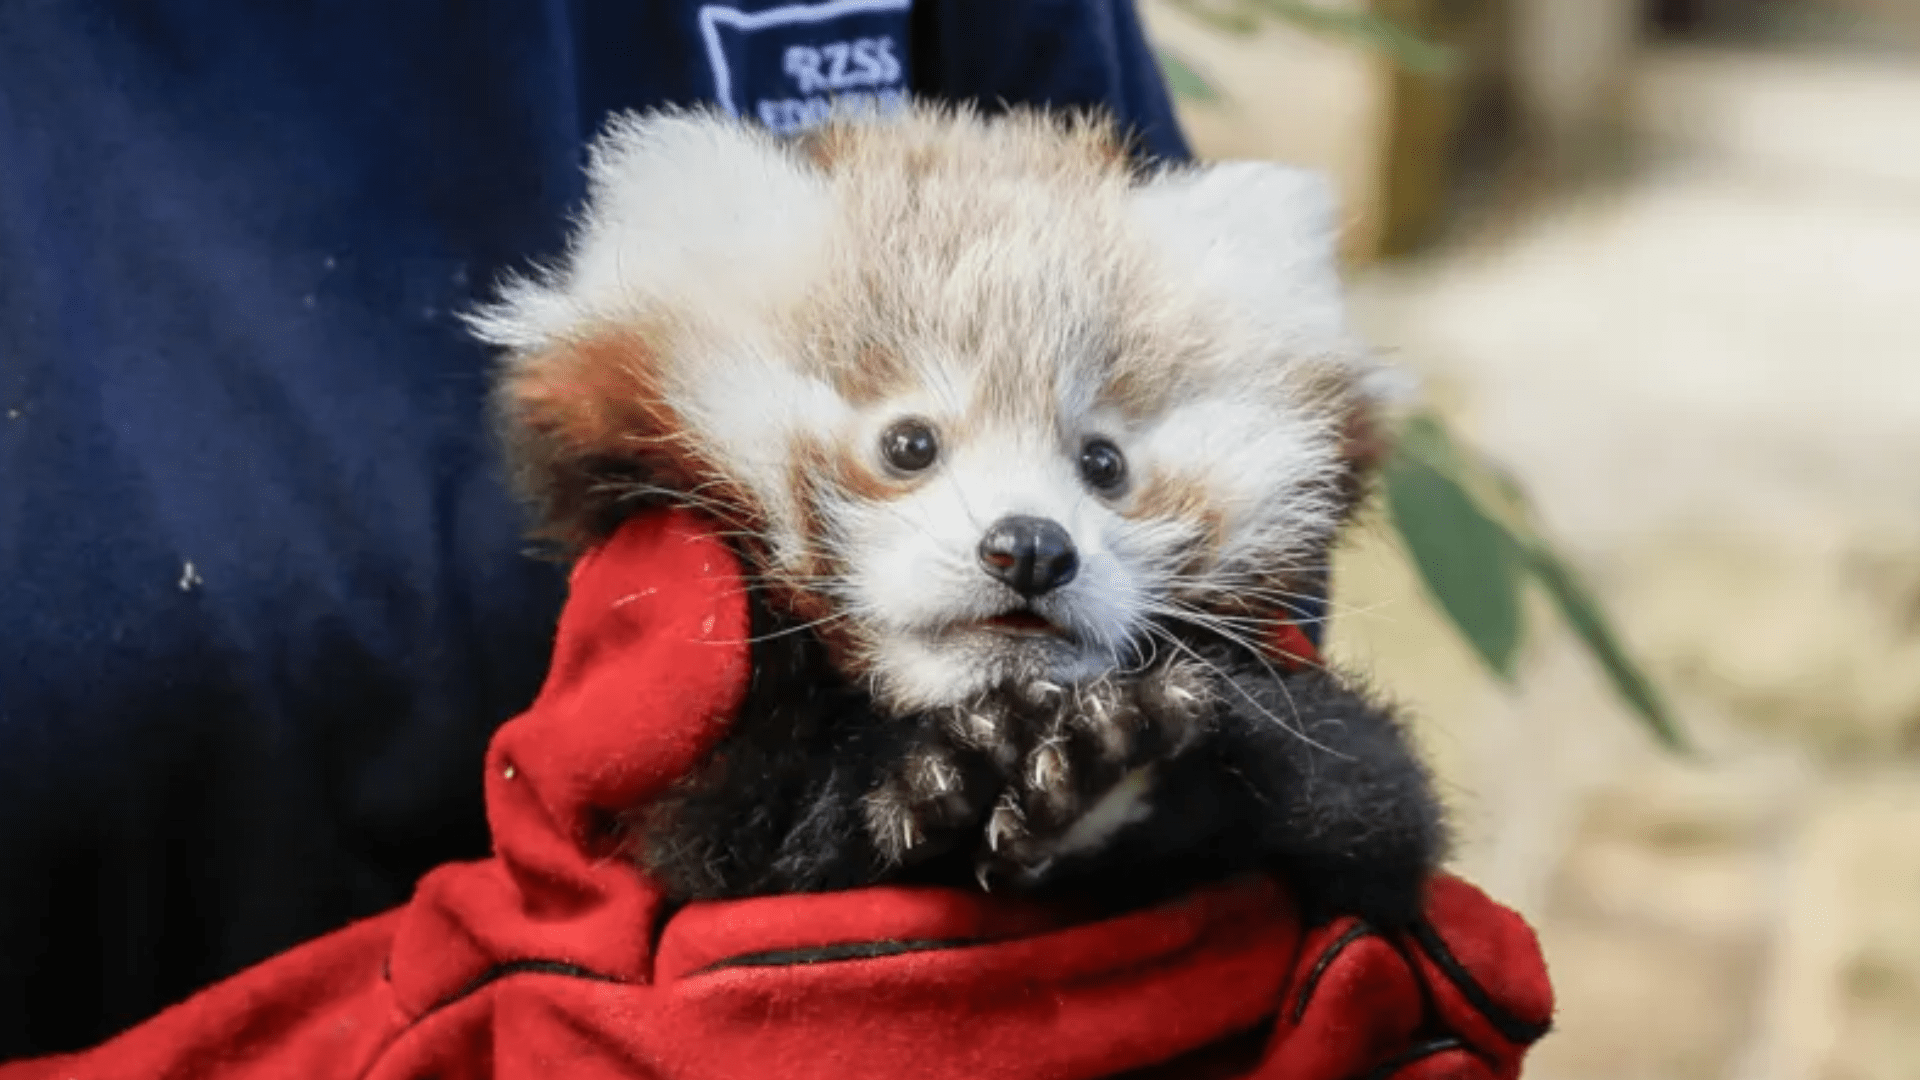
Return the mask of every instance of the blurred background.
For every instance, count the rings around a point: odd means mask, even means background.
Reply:
[[[1378,511],[1336,568],[1335,653],[1375,675],[1411,708],[1457,812],[1460,870],[1526,913],[1540,930],[1561,1001],[1557,1028],[1529,1064],[1534,1080],[1920,1078],[1920,0],[1390,0],[1318,7],[1386,16],[1449,53],[1448,64],[1322,21],[1238,17],[1293,5],[1144,0],[1141,6],[1183,97],[1182,118],[1201,155],[1296,160],[1332,170],[1343,187],[1359,320],[1372,342],[1423,379],[1425,396],[1462,438],[1514,472],[1561,549],[1580,563],[1629,646],[1660,684],[1700,753],[1691,760],[1665,752],[1637,724],[1563,625],[1535,597],[1515,680],[1495,681],[1434,606]]]

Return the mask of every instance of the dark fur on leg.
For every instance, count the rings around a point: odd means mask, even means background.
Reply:
[[[825,647],[812,635],[776,617],[756,598],[752,605],[752,681],[731,730],[706,764],[663,798],[626,816],[623,822],[638,860],[677,900],[849,889],[887,879],[971,880],[958,871],[916,870],[961,845],[961,837],[980,823],[961,816],[939,837],[927,837],[910,865],[898,865],[883,854],[869,826],[866,797],[903,771],[915,748],[928,742],[929,717],[894,718],[878,711],[869,696],[846,684],[830,664]],[[976,764],[963,778],[985,800],[993,778]]]
[[[813,635],[790,629],[756,603],[753,683],[735,725],[707,765],[660,802],[628,818],[641,862],[680,899],[845,889],[881,881],[986,882],[1086,900],[1105,910],[1136,906],[1205,881],[1255,869],[1286,876],[1310,919],[1351,911],[1381,926],[1402,924],[1417,915],[1422,881],[1440,860],[1445,834],[1430,782],[1391,715],[1332,674],[1313,670],[1281,677],[1259,659],[1216,646],[1126,679],[1079,687],[1009,687],[955,709],[893,718],[838,678]],[[1137,816],[1090,850],[1067,850],[1064,843],[1091,808],[1128,776],[1151,782]]]
[[[1352,912],[1379,926],[1401,926],[1418,916],[1423,882],[1445,855],[1444,817],[1430,780],[1393,715],[1327,671],[1307,671],[1276,679],[1263,664],[1217,659],[1231,681],[1207,734],[1188,751],[1155,766],[1148,814],[1093,856],[1065,862],[1048,875],[1047,888],[1077,889],[1076,883],[1105,878],[1104,891],[1146,899],[1165,882],[1190,881],[1257,869],[1275,870],[1285,877],[1310,922]]]

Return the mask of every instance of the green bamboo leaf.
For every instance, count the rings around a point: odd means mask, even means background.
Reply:
[[[1168,87],[1175,96],[1206,103],[1214,103],[1222,100],[1222,94],[1191,64],[1163,47],[1157,50],[1158,60]]]
[[[1340,10],[1298,0],[1252,0],[1280,18],[1308,31],[1349,40],[1372,49],[1406,70],[1419,75],[1442,75],[1452,70],[1457,60],[1451,50],[1433,42],[1382,16],[1363,11]]]
[[[1537,541],[1540,537],[1534,526],[1531,506],[1516,480],[1504,469],[1454,440],[1443,423],[1433,414],[1421,413],[1408,417],[1397,436],[1399,449],[1427,463],[1462,486],[1482,509],[1490,514],[1523,546]]]
[[[1604,616],[1595,597],[1568,562],[1543,543],[1534,545],[1529,552],[1529,567],[1574,631],[1585,643],[1622,698],[1664,745],[1678,752],[1691,753],[1689,744],[1656,687],[1626,652]]]
[[[1447,75],[1458,63],[1453,50],[1432,41],[1383,16],[1364,11],[1338,10],[1299,0],[1240,0],[1230,5],[1183,0],[1173,0],[1181,10],[1219,30],[1237,37],[1255,33],[1264,18],[1276,18],[1303,30],[1345,40],[1380,53],[1390,61],[1417,75]]]
[[[1384,473],[1384,486],[1391,519],[1429,592],[1490,669],[1503,680],[1512,680],[1521,632],[1520,577],[1525,568],[1524,551],[1504,527],[1484,513],[1458,482],[1415,454],[1396,451]]]
[[[1505,551],[1518,562],[1520,571],[1540,584],[1628,706],[1663,744],[1679,752],[1689,752],[1685,736],[1653,683],[1625,650],[1595,597],[1566,558],[1560,555],[1534,524],[1535,516],[1524,489],[1508,471],[1453,439],[1442,421],[1429,414],[1416,414],[1403,424],[1396,443],[1396,457],[1415,462],[1453,483],[1459,496],[1471,502],[1504,536]],[[1451,608],[1447,609],[1465,633],[1467,628]],[[1498,596],[1488,599],[1490,605],[1503,602]],[[1393,497],[1389,478],[1389,500]]]
[[[1217,3],[1205,2],[1198,0],[1172,0],[1175,6],[1197,20],[1232,36],[1247,36],[1258,30],[1260,19],[1258,12],[1253,10],[1251,0],[1243,0],[1231,7],[1223,7]]]

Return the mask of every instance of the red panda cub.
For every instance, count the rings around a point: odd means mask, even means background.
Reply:
[[[512,279],[470,325],[503,353],[496,398],[511,462],[547,537],[575,550],[601,539],[635,508],[674,503],[706,513],[740,553],[752,596],[752,682],[740,715],[705,767],[624,822],[639,862],[681,900],[848,888],[890,880],[1055,894],[1116,907],[1147,902],[1207,879],[1260,870],[1283,875],[1312,915],[1354,912],[1384,925],[1411,919],[1444,840],[1432,785],[1390,713],[1330,670],[1281,670],[1266,645],[1316,579],[1363,486],[1374,389],[1381,379],[1345,328],[1330,193],[1315,176],[1268,163],[1140,168],[1103,122],[918,107],[886,120],[843,120],[792,141],[705,111],[616,119],[591,150],[589,199],[564,258],[530,277]]]

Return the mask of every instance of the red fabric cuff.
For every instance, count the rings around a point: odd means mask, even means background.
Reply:
[[[1431,881],[1424,917],[1410,930],[1388,936],[1353,918],[1338,919],[1309,933],[1287,990],[1268,1061],[1260,1075],[1293,1080],[1346,1080],[1361,1077],[1428,1078],[1453,1077],[1513,1080],[1527,1051],[1549,1028],[1553,1004],[1544,960],[1533,933],[1519,916],[1459,879],[1443,875]]]

